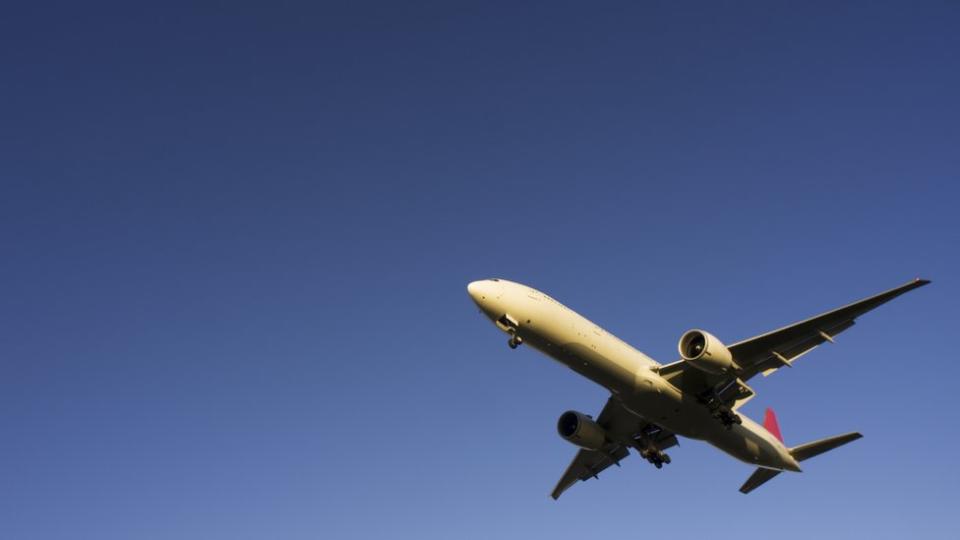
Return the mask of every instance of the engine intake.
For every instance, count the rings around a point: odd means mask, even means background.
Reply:
[[[559,435],[567,441],[579,447],[590,450],[600,450],[607,442],[607,438],[605,430],[597,424],[588,416],[576,411],[567,411],[561,415],[558,420],[557,427]]]
[[[735,367],[732,354],[721,341],[711,334],[695,328],[683,334],[678,345],[679,352],[682,358],[698,369],[716,375],[722,374]]]

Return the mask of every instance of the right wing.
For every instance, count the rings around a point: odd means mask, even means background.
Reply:
[[[619,461],[629,455],[628,447],[642,444],[640,440],[645,440],[661,451],[677,444],[677,440],[674,435],[626,410],[619,401],[611,397],[596,420],[597,424],[604,428],[613,440],[601,450],[580,449],[551,494],[553,499],[557,499],[565,490],[578,481],[585,481],[592,477],[597,478],[598,473],[615,464],[619,466]]]

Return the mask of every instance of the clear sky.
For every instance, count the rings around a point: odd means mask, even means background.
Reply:
[[[410,539],[757,538],[957,538],[960,429],[957,404],[960,153],[960,3],[872,2],[540,2],[280,2],[156,3],[35,2],[5,6],[0,32],[0,537],[12,539]],[[548,495],[576,450],[555,434],[555,420],[565,409],[599,412],[605,391],[528,348],[512,351],[465,294],[467,281],[494,276],[525,282],[547,292],[663,363],[675,360],[678,336],[698,326],[731,343],[923,276],[935,283],[884,306],[788,371],[751,382],[758,395],[743,411],[754,418],[774,406],[789,445],[856,429],[866,438],[804,464],[804,474],[784,474],[747,497],[736,492],[752,469],[697,441],[684,440],[661,472],[637,457],[552,501]]]

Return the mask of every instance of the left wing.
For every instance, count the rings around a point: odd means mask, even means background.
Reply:
[[[791,367],[794,361],[826,341],[833,342],[833,337],[854,325],[856,318],[902,294],[930,283],[926,280],[917,279],[908,283],[873,296],[811,318],[728,346],[735,362],[739,368],[735,375],[710,375],[691,366],[682,360],[661,367],[659,371],[661,375],[681,390],[699,395],[713,390],[722,389],[720,399],[725,402],[740,405],[753,394],[743,383],[759,373],[766,375],[782,367]]]
[[[760,372],[767,374],[781,367],[788,366],[797,358],[826,341],[833,342],[832,338],[853,325],[857,317],[905,293],[928,284],[929,280],[918,279],[911,282],[868,298],[774,331],[736,343],[728,347],[737,363],[744,371],[739,377],[745,381]]]
[[[578,481],[585,481],[592,477],[597,478],[598,473],[613,465],[619,466],[619,461],[629,455],[629,447],[642,448],[647,444],[660,451],[678,444],[674,435],[644,420],[625,409],[619,401],[611,397],[596,420],[597,424],[604,428],[613,441],[609,442],[607,446],[599,450],[580,449],[551,494],[553,499],[557,499],[565,490]]]

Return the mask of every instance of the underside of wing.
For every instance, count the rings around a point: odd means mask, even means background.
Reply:
[[[744,383],[759,373],[768,374],[782,367],[791,367],[797,359],[825,342],[833,342],[834,337],[854,325],[857,317],[907,292],[930,283],[926,280],[918,279],[901,286],[805,320],[734,344],[727,347],[737,367],[734,373],[719,375],[707,373],[682,360],[660,367],[660,374],[678,389],[698,395],[711,395],[723,393],[719,397],[725,403],[736,409],[754,394]]]
[[[788,367],[799,357],[827,341],[832,342],[835,336],[854,325],[856,318],[905,293],[931,283],[927,280],[918,279],[901,286],[791,325],[733,344],[728,347],[736,362],[741,368],[740,378],[746,380],[761,372],[768,373],[781,367]]]
[[[552,498],[557,499],[568,488],[577,481],[584,481],[593,478],[597,478],[600,472],[615,464],[619,466],[619,461],[629,456],[629,451],[623,446],[617,446],[608,452],[595,451],[583,449],[579,450],[551,494]]]
[[[598,477],[599,473],[613,465],[619,465],[619,461],[628,456],[631,447],[643,452],[660,452],[678,443],[674,435],[648,422],[628,411],[615,398],[611,397],[595,422],[608,434],[607,444],[598,450],[580,449],[551,494],[552,498],[557,499],[567,489],[576,482]]]

